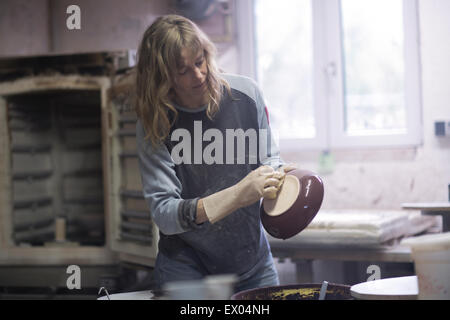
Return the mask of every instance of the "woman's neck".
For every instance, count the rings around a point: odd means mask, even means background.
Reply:
[[[206,95],[200,99],[190,99],[187,97],[181,98],[175,94],[171,95],[175,103],[182,107],[189,109],[197,109],[207,104],[208,103],[208,99]]]

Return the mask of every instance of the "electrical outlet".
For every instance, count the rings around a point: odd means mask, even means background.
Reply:
[[[446,128],[445,124],[447,124],[443,121],[435,121],[434,125],[435,129],[435,135],[438,136],[445,136],[446,132]]]
[[[446,122],[447,121],[435,121],[434,124],[435,131],[435,135],[439,137],[450,136],[450,121]]]

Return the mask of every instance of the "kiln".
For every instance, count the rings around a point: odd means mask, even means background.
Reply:
[[[142,192],[136,149],[135,134],[136,116],[131,108],[130,89],[133,82],[133,52],[124,51],[63,55],[5,58],[0,60],[0,266],[67,266],[73,264],[84,266],[114,265],[121,261],[153,266],[157,252],[158,230],[151,220]]]

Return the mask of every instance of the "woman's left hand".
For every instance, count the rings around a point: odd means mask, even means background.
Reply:
[[[279,169],[278,167],[277,171],[285,173],[287,173],[293,170],[298,169],[299,169],[299,166],[297,164],[293,163],[289,163],[284,165],[282,165]]]
[[[291,163],[284,165],[277,169],[272,177],[279,180],[278,184],[277,184],[275,192],[268,193],[266,197],[265,195],[265,198],[270,199],[275,199],[278,195],[280,189],[284,182],[285,174],[293,170],[298,169],[298,165]]]

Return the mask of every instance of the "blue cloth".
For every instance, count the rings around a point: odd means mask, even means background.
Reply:
[[[273,259],[270,253],[265,260],[263,260],[259,263],[253,268],[245,274],[241,276],[236,284],[234,292],[239,292],[252,289],[279,285],[279,279],[277,271],[274,264]]]
[[[177,259],[173,260],[160,252],[157,257],[153,279],[154,288],[161,289],[165,283],[178,281],[193,280],[200,280],[209,274],[199,261],[192,260],[192,256],[185,256],[187,257],[178,256]],[[274,265],[272,255],[268,254],[266,258],[257,263],[255,266],[245,273],[238,277],[234,287],[234,293],[252,289],[279,285],[279,279],[277,271]]]

